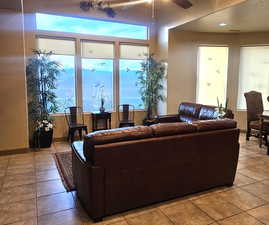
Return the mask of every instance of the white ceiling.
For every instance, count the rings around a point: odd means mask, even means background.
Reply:
[[[204,17],[195,21],[190,22],[176,28],[176,29],[189,31],[202,32],[246,32],[250,32],[269,31],[269,0],[249,0],[245,2],[210,15]],[[228,26],[219,26],[220,23],[224,23]]]

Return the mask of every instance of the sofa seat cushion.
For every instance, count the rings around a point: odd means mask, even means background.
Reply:
[[[191,123],[197,121],[198,121],[198,119],[194,117],[191,116],[181,115],[180,114],[179,119],[182,123],[183,122]]]
[[[158,137],[163,136],[175,135],[180,134],[191,133],[196,132],[197,128],[193,125],[189,123],[177,122],[173,123],[161,123],[153,125],[151,125],[151,127],[153,131],[154,136]]]
[[[206,120],[217,119],[218,117],[218,112],[216,111],[216,107],[212,106],[209,106],[203,105],[200,110],[199,116],[199,120]]]
[[[226,129],[230,129],[238,127],[236,121],[229,119],[220,119],[218,120],[202,120],[194,122],[193,125],[195,125],[197,128],[198,132],[207,131],[217,130]]]
[[[100,145],[110,143],[111,143],[134,140],[152,137],[153,136],[152,129],[152,128],[145,126],[137,126],[133,127],[128,127],[105,130],[98,131],[87,134],[84,138],[84,147],[83,145],[84,156],[93,163],[94,163],[94,158],[93,160],[94,152],[94,146],[96,145]]]
[[[198,118],[200,110],[200,109],[202,105],[194,103],[184,102],[179,105],[179,115],[192,117],[197,118]]]
[[[72,147],[76,152],[79,157],[84,161],[86,161],[85,157],[83,153],[83,141],[76,141],[72,143]]]

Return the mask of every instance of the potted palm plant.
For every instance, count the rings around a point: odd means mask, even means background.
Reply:
[[[164,62],[160,61],[158,61],[152,56],[154,55],[150,55],[146,60],[141,63],[141,70],[136,72],[139,74],[138,79],[137,85],[141,88],[140,89],[141,98],[144,104],[145,108],[147,112],[146,117],[144,121],[151,120],[152,120],[155,115],[157,115],[157,110],[158,102],[163,100],[164,102],[165,98],[161,91],[164,89],[162,82],[165,77],[165,66]]]
[[[53,135],[53,122],[52,118],[49,114],[57,112],[58,108],[56,97],[54,90],[56,89],[56,83],[58,74],[62,71],[61,65],[57,62],[51,59],[52,52],[48,52],[39,50],[33,50],[34,55],[28,59],[26,69],[28,102],[29,128],[32,137],[30,141],[31,146],[34,147],[46,148],[51,146]]]

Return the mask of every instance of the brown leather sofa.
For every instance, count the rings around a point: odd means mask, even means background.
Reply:
[[[178,110],[178,114],[168,115],[158,116],[156,120],[157,123],[181,122],[192,122],[200,120],[207,120],[216,119],[218,118],[218,114],[215,109],[216,109],[216,106],[212,106],[193,103],[188,102],[184,102],[179,105]],[[234,116],[231,110],[227,110],[225,116],[224,114],[224,118],[234,119]]]
[[[219,186],[233,184],[237,166],[239,150],[239,131],[236,127],[236,122],[228,119],[222,120],[212,120],[198,121],[191,124],[182,122],[157,124],[150,126],[140,126],[129,128],[123,128],[94,132],[87,135],[83,142],[79,141],[72,144],[73,177],[77,191],[77,195],[85,209],[94,221],[99,221],[105,216],[130,209],[162,201]]]

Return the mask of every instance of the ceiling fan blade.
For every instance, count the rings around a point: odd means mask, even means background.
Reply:
[[[186,0],[172,0],[173,2],[185,9],[187,9],[191,7],[192,5],[192,3],[190,1]]]

